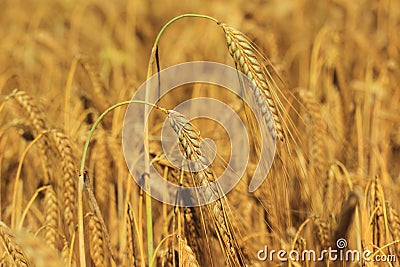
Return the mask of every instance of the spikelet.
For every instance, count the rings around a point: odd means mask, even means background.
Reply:
[[[90,216],[89,226],[90,246],[89,245],[90,253],[91,257],[94,264],[94,266],[99,267],[106,266],[106,264],[104,252],[104,241],[103,237],[102,230],[99,220],[95,215],[91,215],[93,216]]]
[[[322,248],[326,248],[328,247],[330,243],[331,234],[331,229],[329,221],[325,220],[323,220],[320,218],[315,218],[314,220],[314,224],[316,228],[315,234],[316,232],[316,237],[319,243]]]
[[[75,263],[74,255],[72,253],[72,258],[70,258],[70,256],[71,244],[65,239],[64,238],[63,248],[62,246],[61,253],[61,259],[64,265],[62,266],[76,266]]]
[[[52,249],[57,250],[58,244],[58,232],[57,234],[59,223],[59,214],[60,216],[59,206],[56,194],[51,186],[46,189],[44,201],[45,222],[44,223],[46,227],[44,236],[46,244]]]

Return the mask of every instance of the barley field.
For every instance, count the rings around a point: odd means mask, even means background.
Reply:
[[[400,266],[400,0],[330,0],[180,1],[20,0],[11,1],[1,0],[0,8],[0,266],[180,266],[317,266]],[[216,86],[197,83],[175,89],[155,103],[137,103],[152,110],[143,137],[132,137],[135,144],[144,142],[149,159],[142,168],[134,168],[142,177],[133,177],[126,163],[142,159],[143,151],[129,159],[124,156],[123,133],[125,112],[134,94],[147,78],[170,66],[191,61],[213,61],[236,68],[255,86],[245,92],[256,100],[251,108],[232,93]],[[229,147],[229,137],[224,127],[208,119],[190,119],[173,109],[181,102],[198,97],[214,98],[228,105],[246,125],[250,147],[248,161],[243,163],[245,171],[232,191],[222,198],[211,184],[223,173],[233,147]],[[148,171],[150,165],[165,179],[176,185],[212,188],[202,197],[214,199],[208,205],[190,207],[163,203],[151,197],[134,181],[141,178],[145,185],[154,178]],[[266,178],[257,190],[250,192],[249,185],[258,165],[267,168],[260,153],[262,130],[271,132],[277,145],[274,160]],[[202,170],[183,170],[170,162],[162,145],[161,130],[165,121],[178,145],[184,159],[201,161]],[[214,139],[216,158],[210,163],[200,145],[206,139]],[[258,124],[250,108],[257,109],[265,122]],[[345,258],[356,251],[360,253],[358,259]],[[330,257],[333,249],[339,257]]]

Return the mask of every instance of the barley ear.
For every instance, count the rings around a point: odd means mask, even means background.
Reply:
[[[26,266],[27,267],[31,266],[27,257],[25,253],[15,239],[15,235],[11,229],[7,227],[8,226],[1,221],[0,222],[0,237],[4,247],[6,250],[11,259],[12,263],[17,267],[22,267]]]
[[[251,89],[262,115],[266,121],[267,126],[274,139],[278,138],[283,141],[284,139],[284,133],[278,108],[279,98],[278,100],[273,88],[274,82],[271,80],[269,72],[266,67],[261,58],[261,53],[255,48],[244,34],[237,30],[222,23],[221,26],[224,31],[229,52],[233,59],[237,68],[244,73],[251,82]]]

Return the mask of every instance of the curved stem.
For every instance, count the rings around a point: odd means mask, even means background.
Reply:
[[[219,23],[220,22],[216,19],[210,16],[198,14],[193,14],[187,13],[189,14],[183,14],[176,17],[167,22],[162,28],[156,38],[154,43],[153,48],[157,46],[160,39],[165,30],[174,22],[183,18],[192,17],[203,18],[211,20],[217,23]]]
[[[221,23],[216,19],[210,16],[198,14],[193,14],[189,13],[187,14],[183,14],[173,18],[164,25],[158,34],[153,45],[150,57],[149,62],[147,77],[148,79],[150,78],[152,74],[151,69],[152,64],[154,61],[156,49],[160,40],[161,37],[167,28],[173,23],[180,19],[185,18],[191,17],[208,19],[218,24]]]
[[[80,172],[81,176],[84,172],[84,169],[86,158],[88,148],[92,137],[97,127],[106,115],[113,110],[121,106],[127,105],[133,103],[143,104],[160,110],[166,114],[168,114],[168,110],[165,109],[159,106],[145,101],[139,100],[128,100],[130,101],[125,101],[117,103],[110,107],[99,116],[93,125],[89,133],[85,143],[82,155],[80,168]]]
[[[155,253],[157,253],[160,249],[163,243],[166,241],[170,238],[176,235],[174,234],[170,234],[168,235],[162,239],[158,245],[155,250]],[[150,260],[150,265],[148,266],[154,266],[155,260],[156,260],[156,256],[154,255]]]
[[[217,23],[218,25],[219,21],[218,20],[210,16],[198,14],[182,14],[182,15],[175,17],[166,23],[162,28],[158,34],[153,45],[148,65],[147,80],[152,76],[152,66],[154,62],[157,49],[160,39],[163,34],[168,27],[175,22],[183,18],[192,17],[208,19]],[[147,233],[148,255],[148,259],[153,259],[154,250],[153,241],[153,233],[152,229],[153,225],[152,220],[152,212],[151,197],[147,192],[145,195],[146,217]],[[149,97],[150,87],[149,83],[146,84],[145,100],[149,102]],[[148,130],[145,126],[144,141],[148,148]],[[150,167],[149,163],[146,159],[144,173],[148,175]],[[148,193],[149,191],[148,183],[147,180],[151,177],[144,176],[144,184]],[[150,262],[148,266],[153,267],[153,262]],[[148,114],[146,109],[144,114]],[[143,119],[146,120],[146,118]]]
[[[130,104],[131,103],[139,103],[154,107],[162,111],[167,114],[169,114],[167,110],[158,106],[154,104],[149,103],[145,101],[137,100],[132,100],[128,101],[124,101],[116,104],[110,107],[100,115],[92,126],[91,130],[90,130],[83,149],[80,167],[79,173],[78,186],[78,230],[79,246],[80,262],[80,266],[86,266],[85,257],[84,235],[84,231],[83,218],[84,218],[83,211],[83,200],[84,178],[84,172],[85,164],[87,153],[91,139],[97,127],[106,115],[113,110],[121,106]]]
[[[19,161],[16,176],[14,181],[14,185],[12,203],[12,208],[13,206],[11,217],[11,225],[13,229],[16,225],[17,215],[17,211],[20,210],[16,207],[17,203],[17,197],[20,178],[23,164],[28,153],[35,143],[37,143],[42,137],[48,133],[48,131],[43,131],[27,146],[23,152]]]

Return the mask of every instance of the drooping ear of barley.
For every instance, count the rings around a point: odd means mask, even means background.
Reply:
[[[256,100],[257,104],[260,109],[261,113],[265,119],[268,129],[275,139],[277,137],[283,141],[284,139],[284,131],[281,122],[281,115],[279,109],[279,100],[275,91],[276,89],[276,83],[271,77],[271,75],[264,62],[261,53],[255,48],[244,34],[237,30],[222,23],[221,26],[225,33],[227,43],[229,52],[233,59],[238,69],[246,75],[252,83],[251,88]]]
[[[213,221],[214,229],[220,241],[221,245],[226,257],[227,264],[233,266],[244,266],[246,261],[238,244],[231,224],[228,218],[224,200],[226,200],[217,189],[212,187],[211,184],[215,179],[211,166],[206,157],[202,155],[200,148],[201,137],[198,130],[181,114],[175,111],[170,110],[168,117],[171,126],[178,136],[179,142],[182,147],[185,157],[193,162],[197,161],[193,170],[192,170],[196,186],[207,186],[203,196],[204,200],[216,200],[207,205],[207,210],[209,218]]]
[[[60,213],[58,201],[56,193],[54,191],[52,185],[46,189],[44,201],[44,208],[45,218],[44,223],[46,227],[44,236],[46,244],[55,251],[58,249],[58,239],[59,233],[58,235],[59,219]]]
[[[97,215],[91,215],[90,217],[88,226],[89,228],[90,244],[89,248],[91,257],[94,264],[94,266],[98,267],[107,266],[107,264],[105,260],[104,249],[104,242],[102,229],[99,220],[96,216]]]
[[[178,244],[179,262],[179,266],[182,267],[198,267],[200,266],[196,258],[196,257],[191,248],[183,237],[178,237]]]
[[[12,230],[7,227],[8,226],[1,221],[0,222],[0,235],[1,241],[8,254],[11,258],[11,262],[13,263],[13,266],[20,267],[25,267],[23,266],[29,267],[30,265],[29,261],[25,253],[22,249],[20,245],[16,242],[14,232],[13,234]]]
[[[76,216],[76,184],[76,178],[75,174],[77,169],[76,162],[71,143],[68,137],[62,133],[54,130],[51,135],[51,137],[59,154],[62,168],[63,177],[62,181],[63,199],[63,214],[69,235],[70,235],[74,232]]]

